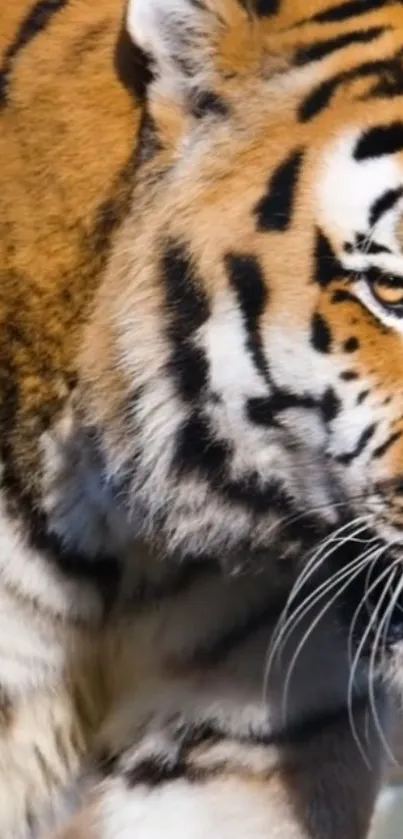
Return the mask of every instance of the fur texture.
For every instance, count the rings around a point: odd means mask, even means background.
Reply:
[[[74,802],[84,777],[82,812],[67,835],[97,839],[153,839],[157,835],[299,839],[364,839],[368,832],[381,775],[381,749],[387,713],[381,677],[396,681],[402,672],[401,561],[403,424],[401,398],[403,282],[402,230],[403,180],[402,78],[403,10],[398,2],[260,2],[255,6],[230,0],[135,0],[126,9],[111,0],[18,0],[1,16],[0,143],[2,149],[0,331],[0,625],[1,744],[0,749],[0,836],[5,839],[39,836]]]

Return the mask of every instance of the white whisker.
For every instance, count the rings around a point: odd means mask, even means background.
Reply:
[[[265,685],[265,691],[272,665],[280,647],[284,645],[289,635],[313,607],[340,582],[360,565],[360,567],[364,567],[368,554],[372,555],[372,548],[371,551],[366,552],[357,557],[330,577],[323,581],[295,608],[291,614],[288,614],[287,605],[279,622],[276,630],[272,637],[270,653],[265,672],[264,687]]]
[[[316,550],[305,565],[302,571],[291,590],[288,600],[289,604],[296,597],[301,589],[315,572],[317,568],[314,563],[320,558],[324,561],[339,547],[351,540],[367,529],[368,525],[368,518],[365,516],[361,516],[343,525],[329,536]],[[359,524],[361,526],[348,536],[344,535],[340,539],[347,529]],[[329,545],[334,546],[334,550],[330,551],[323,560],[323,553]]]
[[[397,767],[398,763],[387,742],[382,726],[376,704],[375,691],[375,666],[376,656],[383,630],[389,616],[391,607],[389,603],[389,606],[381,620],[377,629],[372,647],[368,671],[369,675],[369,694],[370,706],[375,727],[380,741],[389,760]],[[400,564],[400,560],[396,560],[392,565],[390,571],[390,576],[385,585],[380,601],[380,606],[388,596],[391,588],[395,580],[397,568],[397,564]]]
[[[317,603],[325,597],[328,593],[334,589],[336,585],[344,579],[359,566],[364,568],[366,561],[367,553],[356,558],[333,574],[318,585],[297,607],[288,617],[286,622],[283,625],[275,640],[276,651],[280,645],[284,646],[287,641],[289,636],[296,628],[310,611],[315,607]]]
[[[359,602],[351,620],[350,625],[347,646],[347,650],[349,665],[351,667],[353,663],[354,653],[354,634],[359,615],[363,608],[367,600],[367,596],[370,576],[373,572],[374,567],[382,556],[386,549],[385,545],[381,545],[377,550],[373,550],[369,559],[368,557],[368,563],[369,563],[364,585],[364,594]]]
[[[307,642],[309,638],[324,616],[341,595],[361,572],[366,563],[366,559],[362,559],[358,566],[354,571],[349,573],[347,581],[343,585],[339,587],[334,596],[330,598],[311,624],[298,645],[289,665],[284,685],[283,696],[283,716],[286,720],[286,712],[291,678],[297,661],[303,648]]]
[[[387,638],[389,633],[390,625],[395,607],[403,590],[403,576],[397,585],[396,589],[393,593],[390,606],[388,610],[388,619],[385,625],[384,629],[383,652],[384,657],[386,653],[386,648]],[[402,560],[398,559],[396,563],[400,564]]]
[[[356,730],[353,711],[354,685],[359,662],[367,640],[372,630],[372,627],[377,618],[382,602],[378,602],[371,615],[367,626],[358,645],[354,659],[350,671],[347,698],[347,703],[349,719],[352,733],[358,748],[368,768],[371,768],[359,737]],[[364,596],[362,603],[366,601],[371,593],[391,571],[389,566],[377,578],[372,584]],[[389,546],[384,546],[385,552]]]

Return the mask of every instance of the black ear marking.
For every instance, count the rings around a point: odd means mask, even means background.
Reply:
[[[141,101],[145,98],[147,88],[153,78],[152,70],[150,60],[142,50],[133,42],[124,26],[122,26],[115,48],[114,61],[116,72],[118,77],[125,88]]]

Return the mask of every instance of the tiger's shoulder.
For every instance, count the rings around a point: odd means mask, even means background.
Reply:
[[[0,835],[26,837],[26,830],[34,830],[42,810],[54,807],[56,792],[70,778],[97,722],[104,712],[98,634],[99,621],[119,575],[113,556],[98,563],[82,563],[83,554],[66,549],[56,532],[50,533],[42,500],[44,471],[42,435],[57,421],[75,388],[78,350],[81,334],[117,229],[127,210],[141,120],[145,68],[137,53],[125,39],[123,23],[125,2],[117,0],[19,0],[5,5],[0,17],[0,492],[0,788]]]
[[[17,0],[5,8],[0,25],[0,147],[1,161],[0,230],[0,451],[2,502],[12,517],[21,518],[33,544],[42,542],[43,521],[37,511],[42,476],[40,436],[56,419],[76,381],[76,358],[83,327],[118,225],[127,212],[138,135],[141,124],[141,100],[147,71],[139,55],[125,38],[123,22],[125,3],[113,0]]]

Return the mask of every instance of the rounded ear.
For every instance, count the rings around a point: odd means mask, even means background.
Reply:
[[[151,59],[154,71],[159,80],[159,87],[165,87],[170,95],[183,92],[187,87],[205,84],[214,69],[214,60],[222,34],[228,28],[242,15],[239,4],[233,0],[129,0],[127,15],[127,28],[131,38]]]
[[[212,16],[198,0],[129,0],[127,16],[127,25],[129,33],[135,43],[150,56],[157,76],[162,80],[166,80],[172,91],[172,80],[175,79],[179,87],[185,85],[188,79],[196,76],[202,65],[202,55],[208,41],[208,31],[213,25]]]

